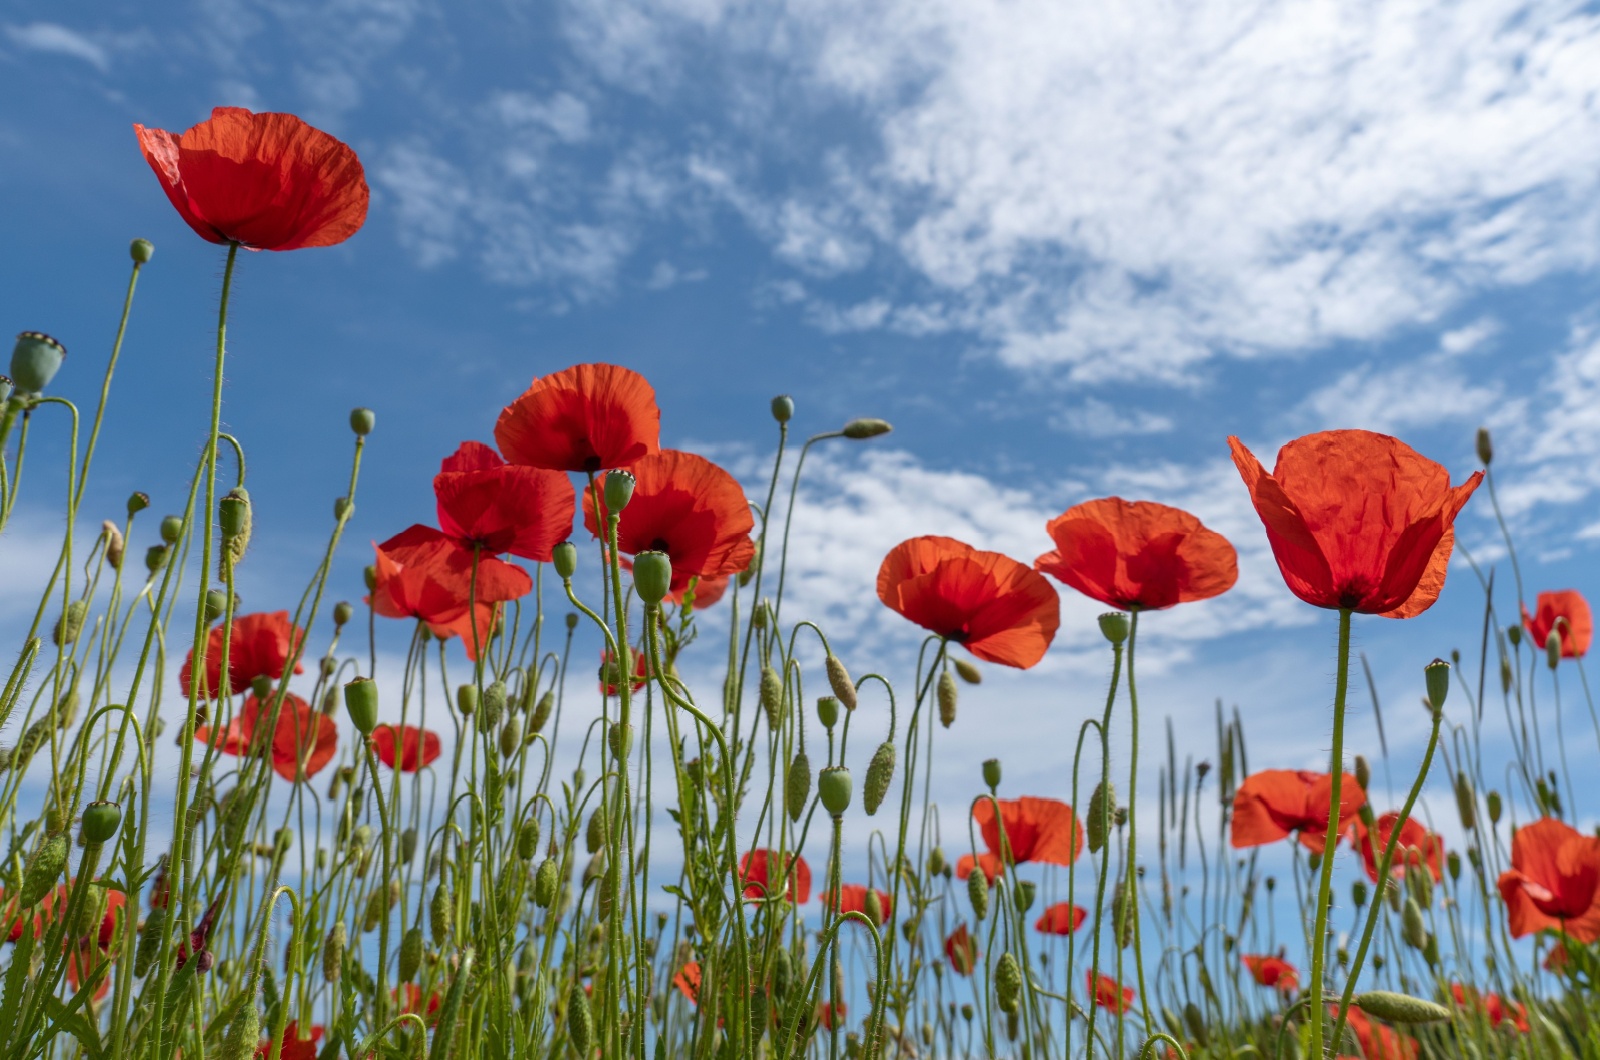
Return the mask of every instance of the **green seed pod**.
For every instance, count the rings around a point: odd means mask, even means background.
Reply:
[[[1357,754],[1354,759],[1354,773],[1358,784],[1364,791],[1370,787],[1371,773],[1370,764],[1364,756]]]
[[[62,344],[48,335],[35,331],[24,331],[18,334],[11,358],[10,376],[17,391],[24,394],[39,394],[51,381],[64,362],[66,350]]]
[[[1476,825],[1475,795],[1471,779],[1465,771],[1458,771],[1454,787],[1458,814],[1464,830],[1471,831]]]
[[[138,944],[135,951],[134,972],[135,978],[143,978],[153,964],[159,949],[160,939],[167,913],[166,906],[157,906],[151,910],[140,931]]]
[[[252,508],[248,492],[242,487],[235,487],[219,501],[219,523],[222,529],[223,547],[219,565],[219,577],[225,578],[228,564],[239,564],[248,548],[252,533]]]
[[[575,573],[578,562],[578,552],[576,547],[571,541],[564,541],[554,546],[552,550],[552,564],[558,576],[565,581],[570,580]],[[576,615],[569,615],[568,628],[575,626]]]
[[[442,947],[448,939],[455,909],[454,896],[452,890],[446,882],[441,882],[436,888],[430,902],[429,913],[429,922],[430,938],[436,947]]]
[[[780,395],[773,398],[771,402],[771,411],[774,419],[781,424],[789,422],[794,415],[795,405],[792,397],[785,395]]]
[[[30,859],[24,871],[18,899],[18,911],[30,909],[44,898],[54,886],[67,866],[70,850],[70,843],[64,834],[56,833],[48,836]]]
[[[600,805],[592,812],[587,825],[585,835],[585,844],[586,852],[592,855],[598,852],[604,844],[608,824],[604,806]]]
[[[759,683],[759,702],[766,715],[770,727],[776,731],[782,721],[782,697],[783,685],[781,677],[773,667],[767,665],[762,668]]]
[[[995,966],[994,977],[997,1004],[1002,1011],[1008,1014],[1016,1012],[1019,1004],[1022,984],[1021,971],[1016,959],[1011,952],[1007,951],[1002,953]]]
[[[378,711],[378,692],[376,682],[367,677],[356,677],[342,686],[347,714],[355,727],[363,736],[370,736],[376,727]]]
[[[83,600],[74,600],[67,605],[54,628],[52,638],[54,645],[65,646],[74,643],[80,634],[88,614],[88,602]]]
[[[874,815],[886,796],[892,783],[896,762],[896,748],[892,742],[885,740],[874,753],[869,763],[864,783],[863,804],[868,815]]]
[[[630,756],[633,733],[633,729],[631,725],[624,726],[621,722],[614,722],[609,727],[607,733],[607,744],[614,758],[620,761],[626,760]]]
[[[337,983],[341,977],[343,957],[348,943],[348,933],[343,920],[335,923],[326,936],[322,952],[322,970],[325,980],[330,983]]]
[[[589,998],[581,984],[574,982],[569,992],[567,1005],[566,1024],[569,1039],[573,1049],[578,1057],[588,1057],[591,1053],[591,1044],[593,1036],[593,1020]]]
[[[1451,1012],[1443,1006],[1431,1001],[1391,991],[1376,990],[1363,992],[1352,997],[1352,1004],[1366,1013],[1392,1023],[1415,1024],[1444,1021],[1451,1019]]]
[[[956,682],[950,671],[946,670],[940,674],[937,686],[938,713],[941,724],[947,729],[953,725],[957,715],[958,691]]]
[[[633,577],[635,589],[644,604],[651,606],[659,605],[670,591],[672,576],[672,564],[669,556],[666,552],[646,550],[636,553],[633,562]]]
[[[987,878],[982,870],[975,867],[969,876],[967,882],[969,900],[974,912],[975,919],[981,921],[985,919],[988,910],[989,886]]]
[[[390,909],[399,901],[401,887],[399,879],[391,879],[386,886],[374,888],[368,898],[363,917],[363,932],[374,931],[387,916]]]
[[[1435,710],[1440,710],[1444,706],[1450,687],[1451,665],[1441,659],[1436,658],[1425,667],[1425,683],[1429,702]]]
[[[555,704],[555,696],[553,690],[544,693],[538,700],[533,709],[530,721],[530,733],[540,733],[547,723],[553,712]]]
[[[349,417],[349,424],[352,430],[357,436],[364,437],[370,434],[375,426],[375,413],[370,408],[358,407],[351,410]]]
[[[1101,613],[1098,619],[1099,626],[1104,638],[1113,645],[1120,645],[1127,639],[1130,629],[1130,622],[1127,614],[1119,611]]]
[[[999,787],[1002,777],[1002,769],[1001,762],[995,758],[983,760],[981,767],[981,772],[985,785],[993,791]]]
[[[1115,788],[1103,781],[1095,787],[1091,796],[1085,827],[1088,847],[1091,853],[1097,853],[1106,842],[1109,819],[1115,804]]]
[[[1036,884],[1030,880],[1022,880],[1017,883],[1017,888],[1013,893],[1014,904],[1018,913],[1027,913],[1033,904],[1036,896]]]
[[[791,761],[786,778],[785,799],[788,813],[792,821],[799,822],[805,811],[810,795],[812,780],[812,772],[807,754],[803,747]]]
[[[615,468],[606,474],[603,484],[604,505],[608,515],[616,515],[622,512],[630,502],[636,485],[635,475],[625,470]]]
[[[147,572],[153,575],[161,570],[165,565],[169,556],[169,546],[161,545],[154,545],[147,549],[145,557]]]
[[[405,932],[401,942],[398,958],[398,974],[400,982],[409,982],[414,979],[420,967],[423,954],[423,937],[420,927],[414,926]]]
[[[523,744],[523,736],[522,719],[520,715],[513,713],[508,716],[500,731],[499,738],[499,745],[503,757],[510,759]]]
[[[556,897],[559,881],[557,859],[553,857],[547,857],[539,866],[536,871],[534,885],[534,902],[540,909],[548,909]]]
[[[1458,851],[1450,850],[1446,856],[1446,868],[1451,878],[1452,882],[1458,881],[1461,873],[1461,858]]]
[[[138,267],[148,263],[152,260],[154,251],[153,245],[148,239],[136,238],[130,243],[130,257]]]
[[[857,704],[856,688],[844,663],[831,653],[826,656],[825,667],[831,690],[836,698],[849,710],[854,710]]]
[[[1497,825],[1501,817],[1503,809],[1501,795],[1497,792],[1492,790],[1486,794],[1486,806],[1491,825]]]
[[[1426,930],[1421,907],[1415,899],[1409,897],[1403,902],[1402,923],[1402,938],[1409,945],[1421,951],[1426,941]]]
[[[464,716],[471,716],[476,712],[479,700],[478,691],[475,685],[469,684],[463,684],[457,687],[456,698],[457,710]]]
[[[929,854],[927,864],[927,871],[930,878],[941,876],[946,866],[946,859],[942,847],[934,846]]]
[[[830,696],[818,698],[817,705],[817,716],[822,725],[827,729],[831,729],[837,724],[840,707],[840,702],[837,698]]]
[[[1421,865],[1410,865],[1406,871],[1406,885],[1408,893],[1414,897],[1423,908],[1431,908],[1433,895],[1433,882],[1429,869]]]
[[[531,814],[522,821],[518,831],[517,846],[518,857],[525,861],[531,860],[537,852],[540,836],[540,824],[536,815]]]
[[[260,1016],[255,999],[256,986],[252,981],[248,988],[249,997],[230,1023],[218,1054],[219,1060],[254,1060],[261,1032]]]
[[[892,426],[886,421],[876,418],[858,418],[849,422],[842,428],[841,433],[844,437],[854,440],[865,440],[888,433],[892,430]]]
[[[85,842],[98,844],[110,841],[116,834],[120,826],[122,814],[121,808],[117,803],[108,801],[96,801],[86,807],[82,816],[82,831]]]
[[[1364,880],[1358,879],[1352,882],[1351,887],[1352,901],[1355,908],[1359,910],[1364,907],[1368,897],[1368,886]]]
[[[824,768],[821,772],[818,781],[818,794],[825,809],[832,817],[839,817],[848,809],[852,795],[852,778],[848,768],[841,766]]]

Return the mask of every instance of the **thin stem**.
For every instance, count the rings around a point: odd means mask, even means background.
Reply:
[[[1324,1056],[1323,1040],[1324,1018],[1322,1002],[1328,914],[1331,895],[1332,865],[1341,805],[1343,769],[1342,765],[1344,716],[1348,686],[1352,611],[1341,607],[1339,614],[1337,661],[1330,771],[1331,775],[1330,807],[1325,836],[1325,848],[1321,860],[1318,893],[1314,909],[1315,916],[1310,988],[1310,1056],[1319,1060]]]

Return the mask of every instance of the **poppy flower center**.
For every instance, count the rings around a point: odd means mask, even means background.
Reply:
[[[650,542],[649,550],[659,552],[670,554],[671,550],[667,542],[663,538],[657,537]]]

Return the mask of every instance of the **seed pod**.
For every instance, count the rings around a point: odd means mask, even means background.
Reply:
[[[1431,907],[1433,895],[1433,882],[1429,869],[1421,864],[1413,864],[1406,869],[1406,884],[1408,893],[1416,898],[1417,902],[1424,908]]]
[[[791,761],[787,774],[785,795],[787,811],[792,821],[798,822],[804,813],[810,795],[812,775],[808,757],[803,747]]]
[[[348,943],[348,933],[343,920],[334,924],[327,934],[322,952],[322,970],[325,980],[330,983],[337,983],[341,977],[343,957]]]
[[[1087,820],[1085,824],[1088,848],[1091,853],[1097,853],[1105,843],[1107,836],[1108,819],[1115,804],[1115,788],[1102,780],[1094,789],[1090,799]]]
[[[1364,907],[1368,896],[1368,888],[1365,880],[1357,879],[1352,882],[1351,887],[1352,902],[1355,908],[1359,910]]]
[[[108,801],[96,801],[86,807],[82,816],[82,831],[85,841],[98,844],[107,842],[114,837],[121,823],[121,808],[117,803]]]
[[[421,964],[423,952],[423,939],[420,927],[412,926],[403,936],[398,955],[398,973],[400,982],[409,982],[414,979]]]
[[[941,876],[946,866],[946,857],[941,847],[935,846],[931,850],[928,856],[927,871],[930,878]]]
[[[547,857],[536,870],[533,893],[534,901],[539,908],[548,909],[555,898],[559,882],[557,860],[553,857]]]
[[[1016,1013],[1019,1004],[1022,983],[1020,967],[1010,951],[1003,952],[995,965],[994,978],[997,1003],[1001,1010],[1007,1014]]]
[[[831,653],[826,656],[826,671],[830,686],[836,698],[849,710],[854,710],[857,704],[856,688],[844,663]]]
[[[430,937],[436,947],[442,947],[448,939],[454,912],[454,896],[447,882],[441,882],[436,888],[430,903],[429,914]]]
[[[517,843],[518,856],[525,861],[530,860],[537,851],[540,837],[540,825],[536,815],[531,814],[524,819],[519,827]]]
[[[1116,937],[1121,948],[1127,948],[1132,945],[1134,934],[1133,902],[1128,899],[1133,895],[1129,881],[1120,881],[1113,894],[1112,907],[1113,922]]]
[[[569,1039],[576,1054],[580,1057],[588,1057],[591,1053],[591,1045],[593,1034],[593,1019],[588,995],[583,989],[581,984],[574,982],[569,992],[567,1005],[566,1024]]]
[[[817,705],[817,715],[820,722],[826,729],[831,729],[837,724],[840,706],[840,702],[836,697],[830,696],[818,698]]]
[[[249,997],[230,1023],[218,1054],[219,1060],[251,1060],[255,1056],[261,1031],[260,1017],[255,998],[256,987],[252,981],[248,988]]]
[[[464,716],[470,716],[477,710],[479,697],[476,685],[462,684],[456,689],[456,702],[458,711]]]
[[[782,680],[776,669],[768,665],[762,667],[759,683],[759,702],[766,715],[770,727],[776,731],[782,720],[782,697],[783,685]]]
[[[414,858],[418,842],[418,834],[416,828],[409,827],[400,832],[399,857],[402,864],[409,864]]]
[[[1357,994],[1352,999],[1352,1004],[1364,1012],[1392,1023],[1411,1024],[1445,1021],[1451,1018],[1451,1012],[1443,1006],[1431,1001],[1391,991],[1375,990]]]
[[[167,913],[165,905],[152,908],[140,932],[138,944],[135,951],[134,974],[135,978],[141,978],[147,973],[154,961],[159,949],[161,935]]]
[[[30,859],[23,874],[21,889],[18,898],[18,911],[29,909],[42,900],[54,886],[66,867],[70,851],[70,844],[64,834],[56,833],[47,837]]]
[[[370,736],[377,726],[378,702],[378,692],[376,683],[370,678],[358,676],[345,684],[343,690],[344,700],[348,716],[355,727],[363,736]]]
[[[969,876],[967,882],[969,900],[974,912],[975,918],[979,921],[984,920],[988,911],[989,887],[988,880],[981,868],[975,867]]]
[[[70,645],[76,641],[81,632],[88,613],[88,602],[83,600],[74,600],[67,605],[54,628],[52,642],[58,646]]]
[[[521,716],[513,713],[508,716],[499,734],[499,744],[502,756],[508,759],[514,756],[517,751],[522,745],[523,737]]]
[[[538,700],[533,709],[530,721],[530,730],[534,733],[541,732],[553,712],[555,704],[554,690],[544,692]]]
[[[1402,938],[1409,945],[1421,951],[1426,942],[1426,930],[1421,907],[1415,899],[1409,897],[1403,902],[1402,923]]]
[[[599,805],[592,813],[587,825],[585,835],[585,845],[587,853],[594,854],[599,851],[604,844],[607,827],[607,822],[604,805]]]
[[[1458,772],[1455,784],[1455,794],[1459,818],[1465,830],[1471,831],[1476,825],[1475,803],[1475,795],[1471,780],[1464,770]]]
[[[896,748],[891,741],[886,740],[875,751],[869,763],[864,782],[863,797],[863,805],[868,815],[874,815],[885,798],[892,783],[896,764]]]
[[[852,778],[848,769],[842,766],[826,767],[820,772],[818,783],[818,793],[825,810],[832,816],[837,818],[843,814],[850,804],[852,793]]]
[[[985,784],[992,791],[1000,786],[1002,775],[1002,766],[1000,760],[996,758],[985,759],[981,764],[981,773]]]
[[[1497,825],[1501,817],[1503,809],[1501,795],[1497,792],[1492,790],[1486,794],[1486,807],[1489,818],[1492,825]]]
[[[633,729],[631,725],[625,725],[620,722],[610,723],[607,733],[607,746],[616,760],[624,761],[630,756],[633,734]]]
[[[958,691],[956,682],[950,671],[946,670],[940,674],[937,686],[937,697],[939,718],[943,727],[948,728],[952,726],[957,716]]]

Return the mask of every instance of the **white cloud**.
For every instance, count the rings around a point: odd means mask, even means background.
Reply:
[[[1307,396],[1297,414],[1314,429],[1356,428],[1394,434],[1408,428],[1481,420],[1502,401],[1503,389],[1496,383],[1473,383],[1450,352],[1440,352],[1413,360],[1363,364]]]
[[[1174,425],[1170,417],[1138,409],[1120,410],[1110,403],[1094,398],[1086,398],[1081,404],[1064,410],[1052,419],[1052,425],[1062,430],[1097,438],[1163,433],[1171,431]]]
[[[34,51],[65,56],[82,60],[104,73],[110,69],[110,56],[107,49],[84,34],[59,24],[47,22],[36,22],[23,26],[5,26],[6,37],[16,46]]]

